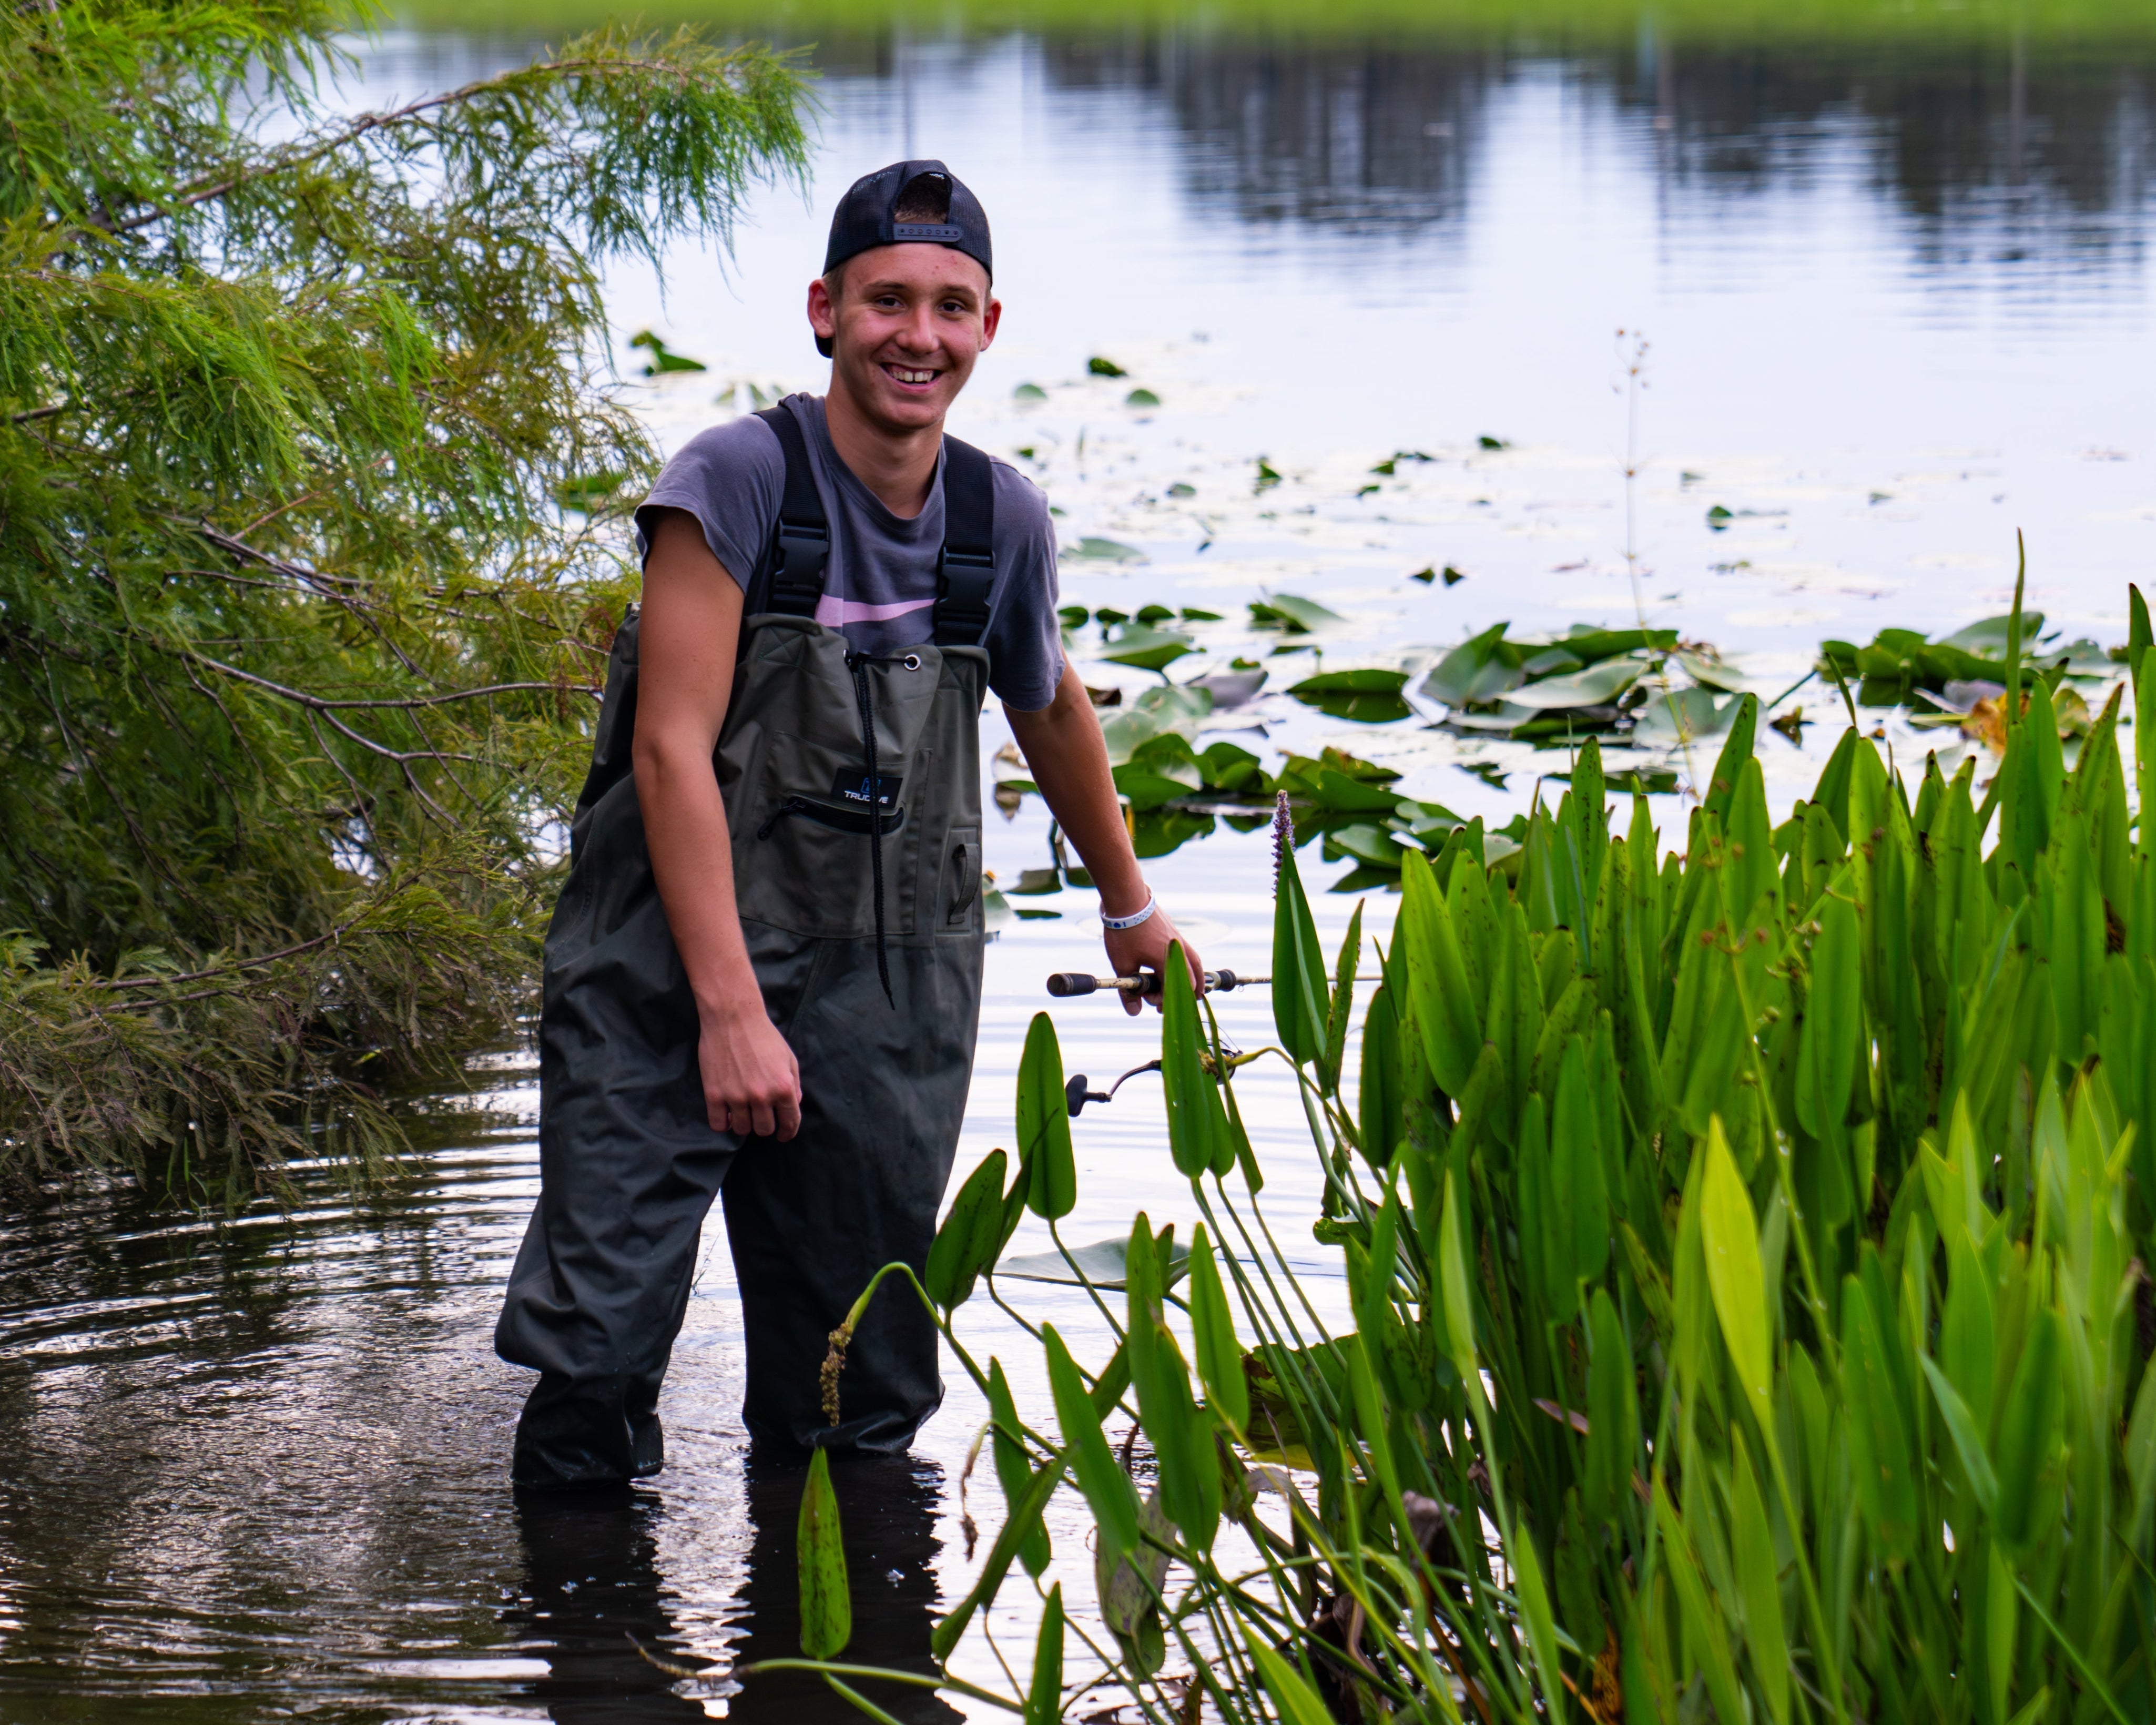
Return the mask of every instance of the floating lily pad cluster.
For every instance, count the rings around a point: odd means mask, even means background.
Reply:
[[[1502,622],[1469,639],[1445,656],[1424,679],[1419,692],[1446,708],[1445,725],[1456,731],[1555,744],[1596,734],[1630,733],[1626,739],[1647,747],[1666,747],[1686,737],[1710,736],[1727,728],[1743,680],[1710,649],[1681,643],[1675,629],[1608,629],[1578,624],[1559,635],[1512,635]]]
[[[1855,699],[1863,706],[1881,707],[1910,705],[1920,694],[1948,697],[1931,704],[1960,711],[1970,704],[1969,696],[1999,693],[2010,649],[2010,615],[1985,619],[1935,640],[1910,629],[1884,629],[1866,646],[1834,639],[1822,642],[1819,663],[1822,672],[1855,685]],[[2054,691],[2066,676],[2107,677],[2117,670],[2112,655],[2092,640],[2081,639],[2063,644],[2044,634],[2042,613],[2024,613],[2020,647],[2030,673],[2041,674]],[[1961,685],[1982,685],[1976,691]]]

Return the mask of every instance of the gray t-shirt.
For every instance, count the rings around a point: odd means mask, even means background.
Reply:
[[[938,556],[944,536],[943,456],[921,513],[910,521],[893,515],[839,458],[829,440],[823,399],[801,393],[783,403],[799,421],[832,537],[818,621],[840,628],[855,649],[883,655],[931,641]],[[981,643],[990,655],[989,686],[1014,709],[1038,711],[1051,702],[1062,675],[1055,542],[1045,499],[1030,480],[1004,462],[993,461],[995,573],[988,624]],[[784,456],[778,436],[752,413],[701,432],[670,459],[636,516],[639,556],[647,557],[658,509],[678,508],[696,518],[712,552],[744,589],[773,535],[784,488]]]

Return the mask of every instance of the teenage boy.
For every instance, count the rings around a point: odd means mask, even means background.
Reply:
[[[511,1476],[520,1486],[604,1484],[655,1473],[664,1462],[657,1395],[688,1299],[704,1214],[721,1193],[747,1337],[746,1425],[757,1442],[899,1451],[941,1401],[935,1330],[901,1290],[877,1301],[850,1347],[833,1425],[819,1392],[827,1337],[876,1269],[894,1259],[923,1266],[961,1125],[978,1026],[983,941],[978,716],[988,689],[998,695],[1032,775],[1099,890],[1108,957],[1118,974],[1158,972],[1177,934],[1138,870],[1086,687],[1060,652],[1055,539],[1041,494],[1017,471],[942,434],[945,416],[999,325],[986,215],[940,161],[908,161],[857,181],[839,206],[807,316],[833,371],[824,398],[803,394],[696,437],[668,465],[637,516],[644,600],[619,634],[572,839],[572,867],[547,938],[542,1027],[542,1195],[511,1277],[495,1343],[502,1358],[541,1372],[519,1424]]]

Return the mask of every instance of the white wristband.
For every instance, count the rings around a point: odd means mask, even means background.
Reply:
[[[1131,916],[1122,917],[1112,916],[1102,911],[1101,919],[1105,929],[1113,932],[1125,931],[1142,925],[1153,915],[1157,906],[1154,898],[1149,888],[1147,901],[1142,908]]]

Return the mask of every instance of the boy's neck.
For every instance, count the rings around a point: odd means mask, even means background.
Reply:
[[[942,443],[942,419],[923,427],[894,427],[865,415],[835,376],[824,401],[826,427],[834,451],[847,467],[894,516],[908,520],[917,516],[926,504]]]

